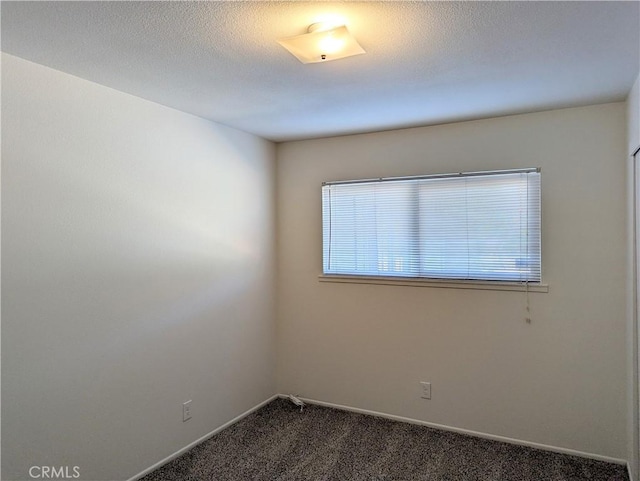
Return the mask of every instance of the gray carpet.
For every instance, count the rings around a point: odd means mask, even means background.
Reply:
[[[144,477],[144,481],[377,481],[470,481],[474,480],[561,481],[595,480],[604,481],[627,481],[626,468],[618,465],[548,452],[484,439],[317,406],[307,406],[302,413],[288,401],[279,398],[171,462]]]

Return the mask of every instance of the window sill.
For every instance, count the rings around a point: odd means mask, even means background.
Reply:
[[[462,289],[490,290],[499,291],[516,291],[525,292],[527,289],[526,283],[516,282],[494,281],[441,280],[437,279],[413,278],[386,277],[368,276],[335,275],[318,275],[319,282],[359,284],[402,286],[439,288]],[[536,283],[528,283],[528,290],[530,292],[535,292],[548,293],[549,289],[548,284]]]

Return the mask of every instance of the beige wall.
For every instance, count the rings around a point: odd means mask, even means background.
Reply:
[[[619,459],[627,458],[626,409],[626,254],[625,175],[625,104],[619,103],[422,128],[279,144],[277,170],[278,194],[278,391],[323,401]],[[542,167],[543,249],[543,279],[549,286],[549,293],[531,293],[532,324],[524,323],[525,293],[512,292],[318,283],[321,266],[321,181],[527,167]],[[432,400],[420,400],[418,381],[432,381]]]
[[[112,480],[129,478],[275,394],[274,254],[275,148],[270,142],[4,54],[2,58],[2,479],[29,479],[29,466],[78,466],[82,480]],[[181,403],[192,398],[193,419],[183,424]]]
[[[627,101],[627,120],[628,118],[627,127],[628,131],[627,136],[630,156],[640,147],[640,75],[636,80],[629,94]]]
[[[638,297],[638,292],[635,277],[638,267],[634,262],[629,262],[628,277],[628,372],[628,458],[632,480],[638,479],[639,464],[639,420],[640,408],[638,396],[638,321],[636,301]],[[635,199],[638,195],[634,190],[634,175],[637,175],[635,171],[633,155],[640,146],[640,77],[638,77],[627,99],[627,138],[628,142],[627,173],[628,251],[630,259],[634,259],[636,247],[638,241],[633,231],[638,214],[638,209],[634,204]]]

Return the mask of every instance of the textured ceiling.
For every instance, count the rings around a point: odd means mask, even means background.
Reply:
[[[2,51],[181,110],[278,141],[415,126],[625,99],[639,70],[640,3],[634,2],[248,2],[1,2]],[[327,17],[341,17],[368,54],[326,63],[303,65],[281,47],[275,39],[304,33],[309,24]]]

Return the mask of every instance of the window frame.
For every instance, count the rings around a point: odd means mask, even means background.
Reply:
[[[536,181],[538,189],[536,193],[538,215],[535,219],[539,226],[537,242],[537,260],[539,260],[539,276],[535,279],[499,279],[477,278],[433,277],[424,276],[421,271],[418,275],[409,275],[395,274],[387,276],[380,274],[337,273],[325,271],[327,250],[325,229],[326,225],[325,212],[325,187],[344,184],[355,185],[365,183],[374,183],[392,181],[412,181],[482,176],[488,178],[494,175],[541,173],[541,167],[533,168],[437,174],[414,176],[392,177],[322,182],[323,193],[322,200],[323,205],[322,214],[322,273],[318,277],[321,282],[393,285],[430,287],[438,287],[492,290],[507,290],[541,292],[548,292],[548,285],[543,282],[542,255],[542,215],[541,180],[539,176]],[[418,230],[422,228],[418,220],[413,228]],[[416,260],[421,264],[425,258],[419,256]],[[420,184],[416,182],[416,189],[420,189]],[[527,237],[527,243],[531,240]],[[421,239],[418,234],[417,240]]]

